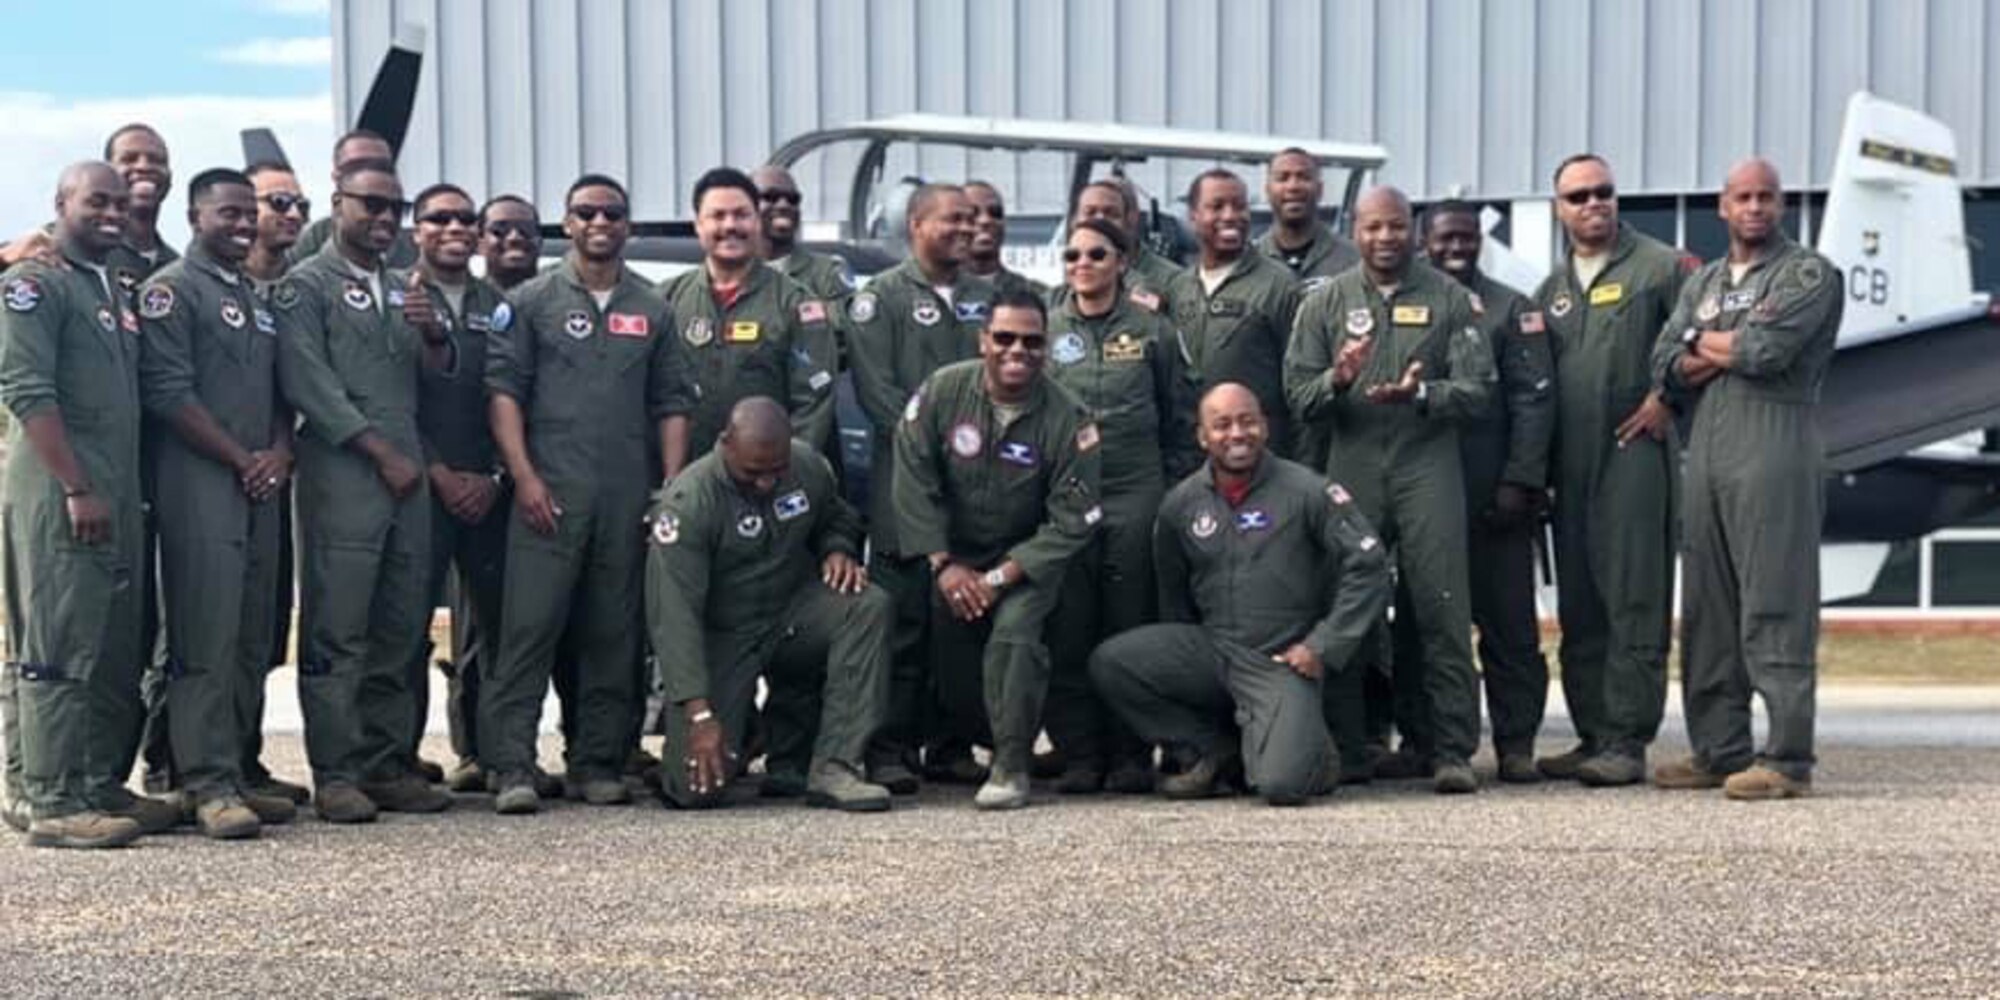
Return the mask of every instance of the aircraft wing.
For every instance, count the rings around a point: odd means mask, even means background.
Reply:
[[[2000,423],[2000,315],[1986,314],[1891,339],[1842,348],[1835,356],[1823,387],[1818,416],[1830,466],[1834,472],[1852,472],[1882,463],[1933,442]]]

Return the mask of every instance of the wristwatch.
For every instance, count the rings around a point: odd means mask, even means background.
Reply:
[[[1007,584],[1006,576],[1003,570],[997,567],[983,574],[983,581],[988,587],[996,591],[1004,589]]]
[[[1695,326],[1690,326],[1682,332],[1679,339],[1686,350],[1692,352],[1696,351],[1700,336],[1700,332]]]

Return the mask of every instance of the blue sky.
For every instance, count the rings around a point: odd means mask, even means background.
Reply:
[[[317,166],[332,138],[330,15],[327,0],[100,0],[96,2],[16,0],[4,4],[5,30],[0,32],[0,119],[9,126],[9,171],[0,172],[0,240],[48,217],[55,176],[67,162],[99,155],[104,135],[121,123],[137,120],[155,124],[169,144],[175,175],[182,180],[211,165],[242,166],[238,129],[258,125],[273,127],[300,170],[309,192],[325,172]],[[162,227],[177,243],[186,229],[177,220],[181,205],[178,189],[169,200]]]

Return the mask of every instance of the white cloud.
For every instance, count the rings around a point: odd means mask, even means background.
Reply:
[[[299,98],[249,98],[199,95],[72,101],[38,93],[0,92],[0,121],[8,122],[8,161],[14,168],[0,172],[0,240],[9,239],[51,217],[56,178],[66,164],[101,156],[105,137],[122,124],[144,121],[158,130],[167,141],[176,182],[161,218],[163,235],[177,248],[186,242],[184,183],[198,171],[215,166],[243,167],[240,129],[258,126],[272,128],[298,172],[317,216],[324,212],[329,151],[335,134],[331,94]]]
[[[263,67],[312,68],[331,66],[333,47],[331,37],[312,37],[308,38],[257,38],[211,52],[210,57],[218,62]]]

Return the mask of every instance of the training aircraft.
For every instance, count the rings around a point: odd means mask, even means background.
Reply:
[[[1824,599],[1831,601],[1869,591],[1893,541],[1916,538],[2000,506],[2000,306],[1986,293],[1973,291],[1954,132],[1940,121],[1864,92],[1851,97],[1816,243],[1843,274],[1847,303],[1819,412],[1830,472],[1822,565]],[[903,257],[901,207],[918,178],[888,176],[889,151],[900,143],[1069,156],[1067,206],[1090,180],[1153,161],[1178,160],[1258,169],[1281,148],[1302,147],[1321,162],[1329,190],[1340,193],[1326,220],[1338,228],[1389,151],[1370,144],[1110,123],[1044,122],[915,114],[813,130],[781,145],[766,159],[789,167],[837,143],[864,143],[848,187],[846,218],[829,227],[834,238],[805,244],[843,257],[861,281]],[[356,121],[400,146],[408,128],[422,62],[422,32],[403,32],[386,54]],[[638,221],[627,256],[656,277],[691,266],[702,258],[690,221]],[[1059,280],[1060,219],[1025,226],[1011,218],[1007,264],[1051,284]],[[1518,287],[1531,288],[1549,269],[1488,238],[1482,266]],[[1142,193],[1148,205],[1145,240],[1176,258],[1186,242],[1179,222],[1156,195]],[[848,398],[842,408],[842,454],[850,473],[866,470],[866,424]],[[243,134],[247,162],[284,158],[270,132],[258,129]],[[561,232],[550,226],[545,253],[562,254]]]

